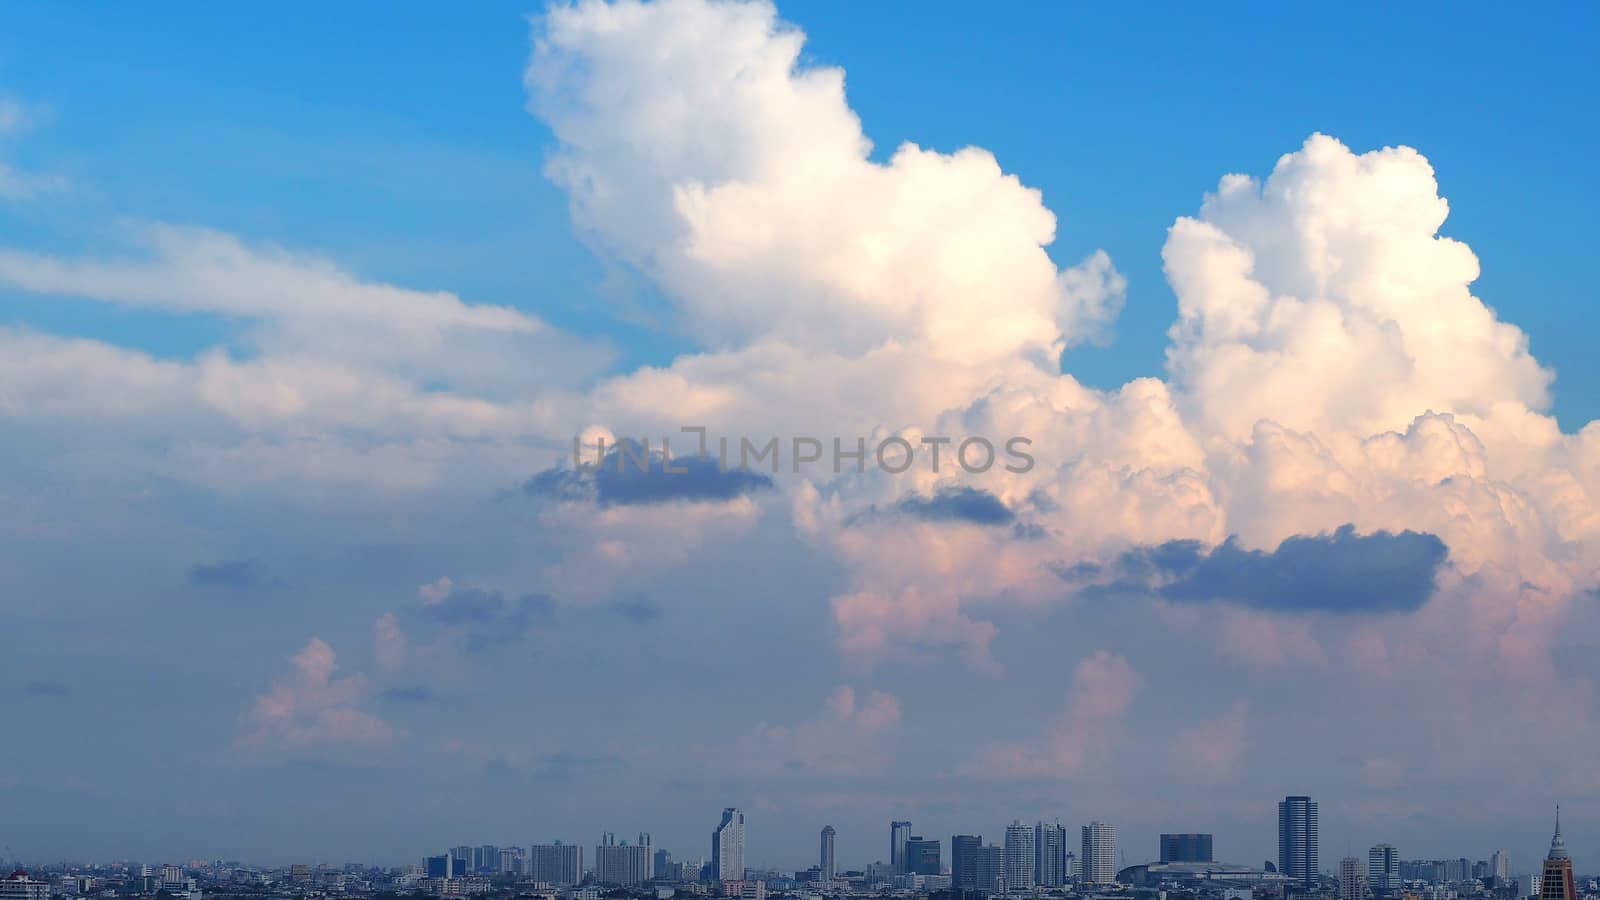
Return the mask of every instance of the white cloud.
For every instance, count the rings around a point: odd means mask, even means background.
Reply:
[[[387,722],[362,708],[368,693],[366,679],[359,674],[335,678],[336,656],[332,647],[318,638],[312,638],[303,650],[291,660],[291,675],[274,683],[271,689],[257,698],[241,722],[241,731],[233,746],[239,758],[249,760],[318,750],[389,745],[397,735],[395,729]]]
[[[1122,738],[1121,721],[1142,686],[1142,679],[1124,657],[1104,651],[1099,651],[1079,661],[1074,671],[1063,713],[1038,744],[1000,744],[989,747],[980,757],[975,774],[1003,778],[1074,778],[1105,764]]]

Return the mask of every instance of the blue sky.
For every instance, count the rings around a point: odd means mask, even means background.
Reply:
[[[1201,8],[805,2],[777,10],[678,0],[642,10],[511,5],[48,5],[8,8],[0,37],[0,108],[23,111],[0,142],[0,631],[23,638],[0,662],[0,698],[48,736],[102,727],[117,740],[32,743],[0,775],[0,803],[37,823],[19,855],[406,863],[444,846],[648,831],[681,858],[698,857],[723,805],[751,812],[751,862],[804,867],[826,822],[851,867],[879,858],[890,818],[932,835],[999,832],[1012,818],[1116,821],[1132,861],[1163,831],[1214,830],[1229,862],[1270,856],[1279,796],[1319,796],[1328,855],[1388,839],[1410,856],[1537,859],[1557,799],[1578,861],[1600,857],[1600,785],[1572,749],[1600,739],[1593,593],[1600,585],[1600,432],[1600,369],[1589,350],[1600,316],[1589,276],[1596,15],[1592,6]],[[667,435],[691,423],[736,436],[1029,435],[1040,465],[1021,475],[793,473],[669,485],[586,482],[564,461],[572,440]]]

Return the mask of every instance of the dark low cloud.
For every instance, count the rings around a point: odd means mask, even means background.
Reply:
[[[281,590],[288,587],[288,582],[273,573],[260,560],[247,559],[243,560],[226,560],[211,564],[196,564],[188,573],[189,584],[194,587],[231,590],[245,592]]]
[[[641,468],[638,457],[613,448],[598,466],[584,471],[568,468],[555,468],[539,473],[525,483],[522,490],[527,494],[566,500],[584,500],[604,506],[657,504],[675,501],[718,502],[773,488],[771,475],[734,468],[724,471],[716,458],[680,457],[668,461],[658,452],[647,455]]]
[[[381,702],[400,704],[426,704],[438,699],[434,691],[425,685],[409,685],[389,688],[378,692],[375,697]]]
[[[945,486],[930,496],[910,493],[897,501],[894,507],[895,512],[930,521],[962,521],[983,525],[1006,525],[1015,521],[1016,514],[995,495],[987,491],[967,486]]]
[[[423,619],[457,630],[467,650],[477,652],[494,646],[521,642],[539,621],[548,618],[554,609],[552,599],[542,594],[529,594],[513,598],[500,591],[469,587],[456,589],[439,601],[422,607],[419,614]]]
[[[1271,552],[1243,548],[1235,537],[1210,550],[1197,541],[1173,541],[1128,551],[1114,562],[1115,581],[1096,586],[1095,593],[1153,592],[1165,600],[1186,603],[1220,602],[1278,611],[1367,612],[1411,612],[1423,606],[1435,593],[1437,572],[1449,557],[1446,545],[1434,534],[1412,531],[1357,534],[1353,525],[1346,525],[1331,534],[1290,536]],[[1058,572],[1069,580],[1098,574],[1098,568],[1078,566]]]
[[[31,698],[61,702],[70,701],[73,697],[73,693],[70,687],[59,682],[39,680],[23,683],[21,690],[24,695]]]
[[[646,623],[660,617],[661,611],[659,607],[641,598],[630,600],[619,600],[609,605],[608,610],[621,617],[637,623]]]

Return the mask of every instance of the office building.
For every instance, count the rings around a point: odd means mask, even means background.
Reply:
[[[714,879],[720,881],[741,881],[744,874],[745,815],[738,808],[730,807],[724,809],[720,823],[714,831],[712,843],[712,874]]]
[[[1036,856],[1034,843],[1035,827],[1025,825],[1018,819],[1006,828],[1004,850],[1005,880],[1007,891],[1031,890],[1036,884]]]
[[[583,848],[579,845],[568,845],[557,841],[550,844],[534,844],[529,848],[528,875],[530,880],[558,886],[569,886],[582,882],[584,870]]]
[[[1050,824],[1041,822],[1035,826],[1035,877],[1037,885],[1045,887],[1061,887],[1067,880],[1068,839],[1066,827],[1059,824]]]
[[[1376,893],[1381,895],[1398,892],[1402,886],[1399,855],[1396,847],[1387,843],[1375,845],[1369,850],[1367,878],[1370,888]]]
[[[906,840],[904,863],[906,870],[905,874],[928,876],[936,876],[942,874],[941,844],[937,839],[926,839],[921,836],[913,835]]]
[[[952,887],[957,890],[978,890],[975,865],[975,854],[982,849],[982,837],[975,835],[953,835],[952,840],[951,871]]]
[[[1360,862],[1356,857],[1346,857],[1341,860],[1339,882],[1339,900],[1365,900],[1365,885],[1361,871]]]
[[[1096,821],[1082,827],[1079,866],[1081,871],[1080,882],[1092,885],[1107,885],[1115,883],[1117,869],[1115,859],[1115,826]]]
[[[892,821],[891,826],[891,840],[890,863],[895,874],[905,874],[907,870],[905,856],[905,843],[911,836],[912,823],[908,821]]]
[[[1172,834],[1162,833],[1159,839],[1159,862],[1164,863],[1201,863],[1214,862],[1213,853],[1213,836],[1208,833],[1190,833]]]
[[[426,877],[433,879],[446,879],[451,877],[451,855],[447,853],[443,855],[426,857],[423,866]]]
[[[1311,888],[1317,887],[1319,882],[1318,838],[1318,804],[1306,796],[1289,796],[1279,804],[1279,851],[1278,870],[1292,882]]]
[[[1561,833],[1558,806],[1557,810],[1555,831],[1549,852],[1543,866],[1536,895],[1541,900],[1577,900],[1573,864],[1566,847]]]
[[[834,880],[836,875],[835,840],[837,831],[830,825],[823,828],[820,835],[819,876],[820,880],[827,882]]]

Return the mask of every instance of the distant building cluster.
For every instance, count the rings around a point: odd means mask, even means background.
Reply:
[[[998,844],[978,834],[951,835],[947,861],[941,839],[920,834],[909,820],[891,821],[888,859],[849,869],[839,863],[839,831],[830,824],[820,830],[816,865],[800,871],[777,871],[747,865],[745,812],[728,806],[710,833],[709,855],[677,859],[643,831],[633,841],[605,831],[593,847],[556,841],[525,846],[459,845],[400,868],[294,865],[267,870],[224,861],[153,865],[136,863],[16,870],[0,881],[0,900],[110,900],[125,897],[153,900],[295,900],[339,896],[381,899],[474,897],[478,900],[663,900],[716,897],[731,900],[990,900],[994,898],[1058,898],[1070,900],[1600,900],[1596,883],[1577,878],[1558,823],[1542,870],[1523,881],[1513,877],[1508,855],[1498,850],[1485,859],[1407,860],[1390,842],[1371,845],[1365,859],[1345,855],[1331,872],[1323,869],[1319,855],[1318,804],[1304,795],[1286,797],[1278,806],[1278,855],[1256,866],[1217,861],[1211,832],[1162,832],[1150,862],[1121,865],[1115,825],[1095,819],[1072,830],[1058,822],[1012,820]]]

